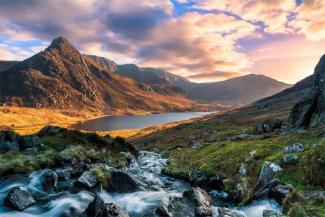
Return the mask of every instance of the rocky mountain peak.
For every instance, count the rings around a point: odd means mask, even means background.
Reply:
[[[63,48],[64,47],[72,47],[74,48],[72,44],[66,39],[64,37],[60,36],[60,37],[54,39],[51,43],[48,48],[59,49]]]

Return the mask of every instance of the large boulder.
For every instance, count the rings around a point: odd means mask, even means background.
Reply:
[[[88,206],[85,212],[88,217],[129,217],[129,214],[123,210],[118,206],[116,204],[110,203],[104,203],[103,199],[98,195],[96,195],[94,199]]]
[[[111,192],[115,192],[124,193],[137,191],[139,189],[139,185],[138,184],[131,176],[124,172],[120,171],[110,171],[110,174],[108,182],[107,190]]]
[[[272,180],[274,176],[282,170],[280,166],[278,164],[271,162],[265,161],[260,172],[259,178],[258,179],[253,190],[253,194],[258,191],[264,186]]]
[[[158,207],[155,211],[156,214],[160,217],[173,217],[174,215],[169,209],[167,206],[163,205],[163,206]]]
[[[282,125],[282,120],[275,118],[271,118],[266,120],[261,123],[256,124],[254,131],[254,132],[258,134],[263,133],[270,133],[276,130],[276,129],[280,129]]]
[[[81,176],[78,179],[76,183],[79,186],[84,187],[89,189],[95,187],[97,184],[98,183],[97,176],[95,173],[88,171],[84,171],[86,172],[83,172]]]
[[[32,197],[30,193],[26,191],[19,188],[20,187],[16,187],[12,189],[11,189],[9,193],[5,198],[4,200],[4,204],[9,207],[16,210],[22,211],[35,203],[35,199]]]
[[[323,55],[318,63],[315,68],[314,73],[314,77],[313,86],[310,92],[307,93],[293,108],[290,115],[289,120],[289,124],[294,128],[314,126],[325,126],[325,55]]]
[[[196,216],[203,217],[208,216],[212,216],[212,199],[205,190],[202,189],[198,187],[194,187],[188,191],[185,191],[183,195],[183,196],[191,202],[194,206]]]

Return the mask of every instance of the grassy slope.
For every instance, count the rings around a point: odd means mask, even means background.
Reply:
[[[248,189],[253,187],[259,174],[260,168],[265,160],[276,162],[280,164],[284,170],[277,178],[286,183],[291,183],[299,193],[304,193],[313,190],[324,190],[325,184],[325,172],[323,166],[317,162],[317,158],[325,159],[325,141],[317,130],[311,130],[307,133],[290,133],[283,135],[272,134],[270,138],[259,136],[246,140],[234,142],[230,141],[216,142],[209,142],[211,138],[223,138],[241,133],[252,133],[254,123],[272,117],[279,117],[286,121],[290,110],[291,105],[283,105],[283,107],[259,109],[246,108],[210,118],[206,120],[201,120],[191,123],[180,124],[180,125],[138,138],[130,139],[139,146],[146,149],[157,150],[164,152],[170,160],[170,164],[166,171],[168,173],[179,176],[186,176],[190,170],[199,170],[207,174],[217,174],[230,179],[236,183],[244,181],[248,185]],[[298,165],[284,165],[283,160],[283,147],[297,142],[302,143],[306,148],[305,152],[299,154],[300,158]],[[304,207],[305,210],[298,213],[291,213],[290,216],[299,216],[302,212],[306,212],[318,216],[324,216],[325,212],[325,205],[323,202],[321,207],[313,202],[307,203],[299,201],[297,202],[290,202],[289,208],[295,206]],[[257,150],[253,161],[247,167],[248,175],[245,177],[239,177],[239,165],[248,158],[249,151]],[[203,144],[203,147],[194,152],[187,140],[194,139],[198,143]],[[319,145],[317,149],[314,148],[314,143]]]

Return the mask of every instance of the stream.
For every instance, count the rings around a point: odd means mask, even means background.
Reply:
[[[27,175],[18,175],[0,178],[0,217],[47,217],[78,216],[73,213],[80,213],[87,208],[88,204],[93,200],[94,196],[93,192],[85,190],[81,190],[78,192],[46,192],[43,188],[41,182],[41,176],[47,170],[40,170]],[[130,175],[141,184],[142,188],[138,191],[131,193],[110,193],[101,189],[99,193],[105,202],[115,203],[128,212],[132,217],[149,216],[155,216],[154,210],[161,205],[167,205],[176,201],[182,199],[182,193],[190,187],[189,183],[166,176],[161,174],[161,170],[167,165],[167,159],[165,159],[159,154],[151,152],[141,151],[137,159],[132,162],[129,167],[122,170]],[[18,185],[23,189],[27,190],[34,196],[38,198],[42,198],[41,202],[28,208],[21,212],[11,210],[5,207],[2,202],[10,190],[10,189]],[[264,209],[272,210],[277,212],[281,212],[281,207],[274,200],[260,200],[248,206],[242,207],[228,207],[247,217],[262,217],[262,213]],[[219,217],[216,213],[212,217]],[[181,216],[189,216],[185,214]]]

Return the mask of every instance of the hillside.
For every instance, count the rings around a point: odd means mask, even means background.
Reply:
[[[50,46],[43,51],[27,59],[14,65],[10,68],[0,73],[0,103],[4,104],[42,108],[49,108],[78,110],[83,109],[108,112],[109,113],[119,112],[126,113],[134,111],[141,112],[156,111],[154,112],[208,109],[207,107],[199,105],[192,101],[185,98],[176,91],[170,91],[165,87],[158,87],[138,83],[132,80],[112,73],[111,70],[115,67],[102,67],[102,64],[97,64],[93,58],[81,55],[79,51],[65,39],[61,37],[54,40]]]
[[[17,61],[6,61],[0,60],[0,71],[4,71],[8,69],[17,63],[19,62]]]

